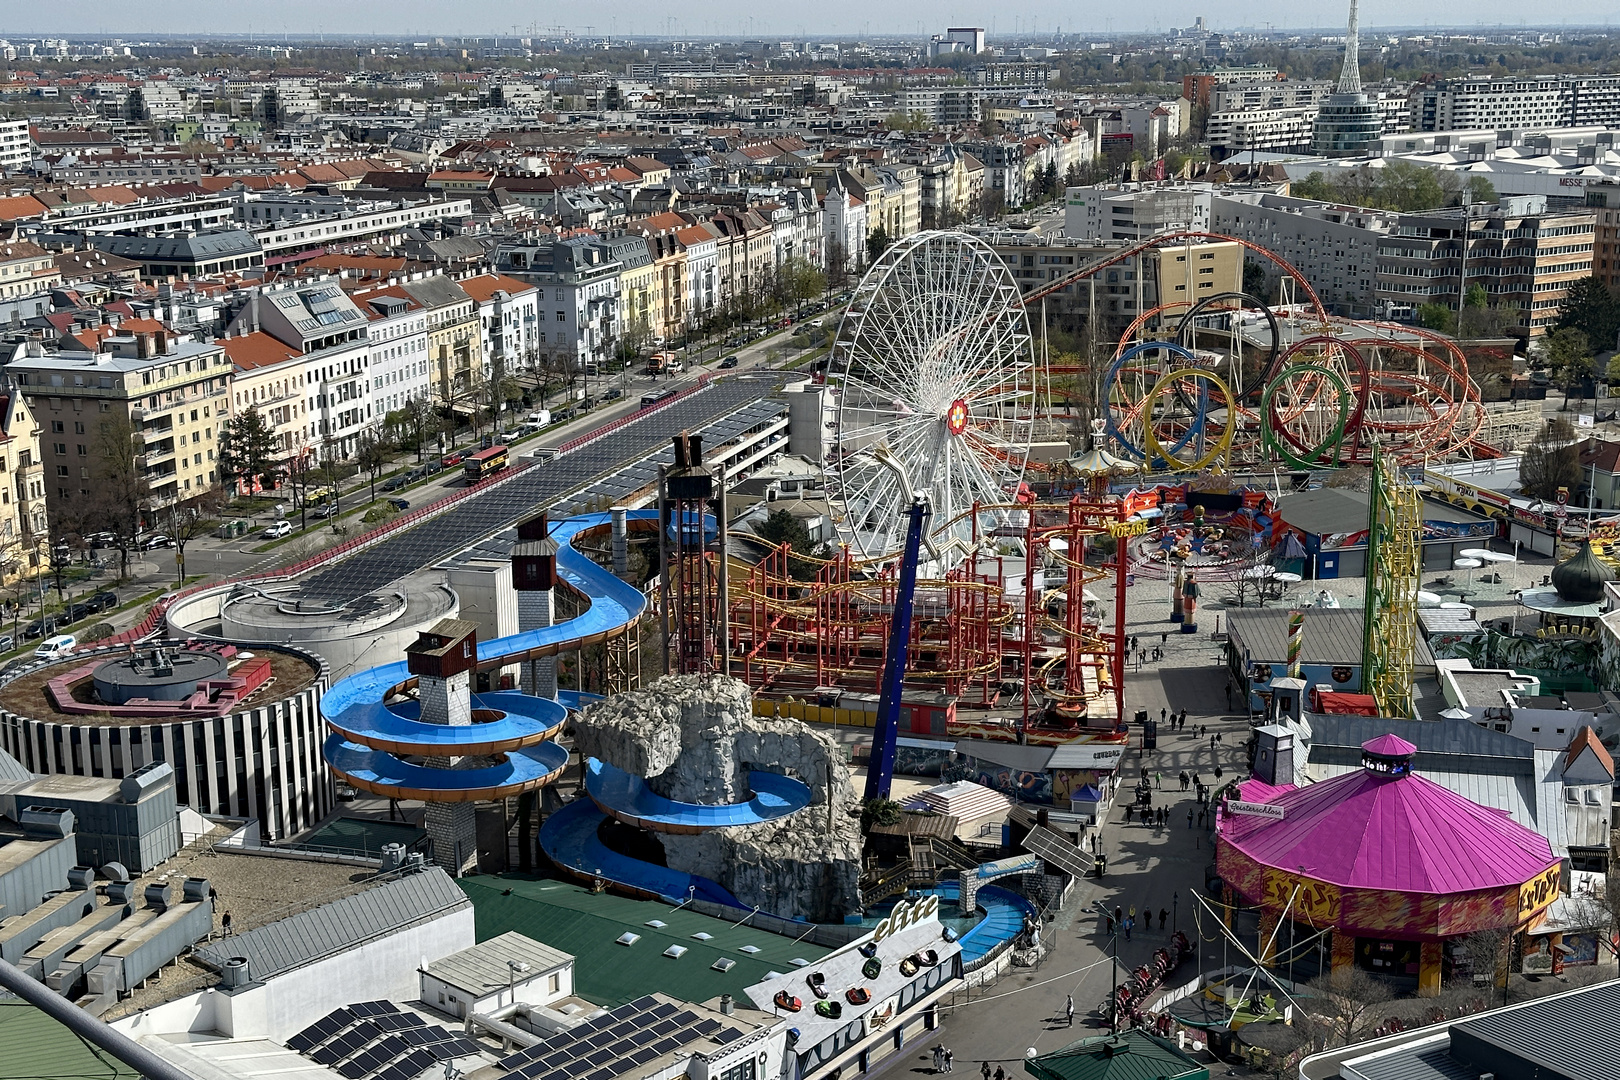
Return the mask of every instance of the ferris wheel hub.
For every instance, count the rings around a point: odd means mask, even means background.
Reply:
[[[946,414],[946,428],[952,436],[959,436],[965,431],[968,425],[970,415],[968,405],[964,399],[958,398],[952,404]]]

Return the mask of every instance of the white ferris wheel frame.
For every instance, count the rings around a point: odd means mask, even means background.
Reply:
[[[906,504],[901,479],[880,464],[874,452],[881,444],[904,468],[913,491],[929,500],[931,549],[943,558],[951,547],[965,554],[978,525],[979,535],[1013,523],[1014,512],[999,508],[1013,502],[1023,478],[1033,426],[1035,368],[1028,319],[1018,284],[995,250],[978,238],[954,230],[916,233],[895,243],[867,270],[842,318],[829,367],[829,382],[837,395],[832,457],[828,469],[836,529],[857,557],[882,560],[903,548]],[[975,504],[988,508],[978,523],[969,512]]]

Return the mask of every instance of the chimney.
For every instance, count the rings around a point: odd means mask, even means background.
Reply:
[[[150,333],[143,331],[135,335],[136,351],[137,357],[141,359],[149,359],[152,355],[152,342]]]

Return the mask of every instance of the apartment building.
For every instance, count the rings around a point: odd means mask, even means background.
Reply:
[[[267,288],[253,296],[231,326],[236,333],[263,330],[304,357],[303,383],[304,439],[327,459],[352,458],[359,435],[372,418],[369,396],[369,346],[368,321],[334,278]]]
[[[984,169],[970,154],[955,147],[948,146],[939,152],[917,162],[920,206],[919,223],[924,230],[945,227],[960,223],[977,212],[983,188]]]
[[[1304,272],[1330,312],[1354,318],[1369,318],[1388,314],[1379,304],[1376,274],[1377,252],[1383,239],[1398,228],[1398,213],[1326,203],[1256,191],[1225,190],[1212,199],[1212,230],[1264,246]],[[1270,262],[1262,260],[1271,276],[1265,300],[1273,300],[1276,275]]]
[[[1456,310],[1470,286],[1482,285],[1494,306],[1518,310],[1518,326],[1531,336],[1542,335],[1553,322],[1571,284],[1592,274],[1597,212],[1588,208],[1571,211],[1548,211],[1544,197],[1525,196],[1505,200],[1481,214],[1480,207],[1460,207],[1399,215],[1398,228],[1380,241],[1377,251],[1377,290],[1397,318],[1425,303],[1441,303]]]
[[[474,300],[479,323],[483,373],[488,378],[507,375],[532,366],[538,355],[539,309],[539,292],[534,285],[503,275],[496,274],[463,278],[458,283],[462,290]]]
[[[830,181],[823,202],[823,216],[830,267],[835,261],[844,264],[837,269],[851,273],[865,262],[868,227],[865,201],[858,194],[845,189],[841,175],[835,174]]]
[[[14,386],[7,386],[0,394],[0,584],[9,584],[21,576],[34,576],[45,563],[44,552],[49,536],[44,474],[41,455],[41,429],[24,395]]]
[[[103,488],[124,487],[132,457],[138,477],[146,481],[148,506],[162,508],[206,492],[217,484],[217,439],[220,423],[229,416],[232,365],[220,344],[192,341],[159,331],[104,338],[99,352],[68,351],[49,353],[35,343],[25,343],[8,367],[41,428],[41,456],[47,508],[53,513],[99,497]]]
[[[369,321],[371,400],[373,417],[380,419],[414,400],[432,395],[432,371],[426,309],[398,283],[354,292],[349,296]]]
[[[412,275],[411,280],[401,283],[401,288],[424,309],[428,342],[430,373],[441,399],[451,402],[476,389],[481,375],[483,359],[482,339],[477,306],[471,297],[453,280],[440,274]]]
[[[62,275],[56,266],[53,254],[37,244],[25,241],[13,240],[0,244],[0,301],[14,301],[46,292],[61,283]]]
[[[1486,128],[1493,129],[1591,126],[1612,128],[1620,125],[1620,74],[1580,75],[1564,74],[1541,76],[1482,76],[1445,80],[1413,89],[1409,102],[1412,130],[1420,132]]]
[[[714,230],[703,223],[674,230],[674,237],[683,249],[685,261],[686,300],[687,316],[692,327],[701,326],[704,320],[715,313],[721,297],[719,286],[719,239]]]
[[[261,330],[224,336],[219,343],[230,361],[233,371],[229,420],[238,420],[250,410],[256,411],[273,435],[278,456],[284,459],[299,457],[311,451],[305,389],[305,358],[298,349]],[[226,482],[241,483],[237,477],[225,477]]]
[[[992,245],[1026,295],[1093,263],[1107,259],[1117,260],[1088,278],[1062,287],[1045,300],[1051,314],[1069,313],[1093,318],[1104,331],[1115,334],[1143,312],[1164,303],[1183,301],[1191,303],[1242,288],[1243,246],[1230,241],[1213,241],[1158,248],[1121,258],[1121,252],[1131,246],[1127,241],[1077,239],[1059,235],[1044,235],[1036,230],[1021,232],[988,228],[969,229]]]
[[[1205,129],[1212,156],[1218,161],[1248,152],[1284,153],[1301,153],[1310,150],[1318,109],[1314,106],[1294,108],[1263,108],[1210,113]]]
[[[1615,296],[1620,296],[1620,182],[1606,180],[1585,188],[1586,205],[1591,208],[1594,216],[1594,272]]]
[[[776,262],[773,225],[754,210],[719,210],[705,224],[716,234],[718,287],[721,303],[742,303],[761,294],[769,287]]]
[[[902,88],[899,92],[899,108],[907,119],[919,119],[936,128],[960,127],[983,119],[983,104],[990,91],[980,88],[968,87],[917,86]]]
[[[639,236],[618,237],[617,260],[620,264],[619,279],[620,300],[619,313],[624,343],[637,350],[663,344],[661,279],[647,239]]]
[[[1064,234],[1072,240],[1127,240],[1144,239],[1164,232],[1184,230],[1207,231],[1211,220],[1211,186],[1203,183],[1168,182],[1159,184],[1133,183],[1066,188]]]
[[[494,254],[503,272],[536,286],[540,329],[536,348],[547,364],[574,366],[588,377],[600,373],[617,351],[622,331],[620,315],[620,265],[617,255],[639,260],[647,254],[649,242],[636,235],[604,240],[590,235],[559,241],[531,241],[505,245]],[[686,254],[680,245],[669,244],[669,260],[684,263]],[[713,235],[703,231],[711,243],[710,268],[712,278]]]
[[[0,174],[27,168],[32,158],[32,144],[29,131],[29,123],[25,118],[16,120],[0,120]]]
[[[1316,109],[1334,89],[1334,83],[1326,80],[1286,80],[1273,78],[1255,79],[1250,78],[1219,83],[1210,90],[1208,104],[1211,117],[1228,112],[1289,109]]]

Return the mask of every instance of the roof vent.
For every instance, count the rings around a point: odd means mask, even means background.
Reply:
[[[667,926],[666,922],[656,919],[649,920],[643,925],[657,929],[661,929]]]
[[[691,935],[691,938],[702,941],[707,941],[712,939],[712,935],[706,932],[701,931]]]
[[[640,935],[633,932],[627,931],[615,939],[617,943],[626,946],[631,946],[640,940]]]
[[[735,965],[736,961],[730,958],[723,957],[718,959],[710,965],[711,969],[724,973],[730,971]]]
[[[680,945],[671,945],[663,951],[662,955],[672,958],[679,958],[688,951],[687,947]]]
[[[751,954],[760,953],[760,949],[756,946],[750,945],[741,946],[739,951]]]

